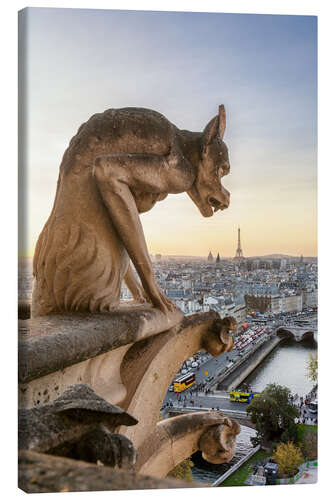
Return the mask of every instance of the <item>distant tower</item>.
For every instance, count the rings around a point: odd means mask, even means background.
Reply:
[[[220,264],[221,259],[220,258],[219,254],[218,252],[216,260],[216,264]]]
[[[235,257],[236,260],[242,260],[244,259],[243,252],[241,247],[240,232],[240,228],[238,228],[238,244]]]
[[[207,259],[208,263],[212,263],[214,260],[213,256],[211,252],[212,251],[210,251]]]

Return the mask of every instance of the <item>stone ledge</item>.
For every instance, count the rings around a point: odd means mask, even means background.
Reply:
[[[19,383],[25,383],[86,360],[125,345],[128,345],[161,332],[168,330],[181,322],[184,314],[178,311],[168,317],[158,310],[146,306],[136,307],[132,306],[105,314],[85,314],[77,313],[62,315],[46,316],[19,321]]]
[[[19,451],[19,461],[18,482],[19,488],[28,493],[70,492],[89,491],[126,490],[157,489],[182,488],[186,488],[203,487],[200,484],[193,482],[188,483],[177,479],[158,479],[128,471],[116,470],[109,467],[101,466],[81,461],[29,451]]]

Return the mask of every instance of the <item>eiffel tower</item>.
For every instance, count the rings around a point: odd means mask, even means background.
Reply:
[[[244,260],[243,252],[241,247],[240,232],[240,228],[238,228],[238,244],[235,257],[235,260]]]

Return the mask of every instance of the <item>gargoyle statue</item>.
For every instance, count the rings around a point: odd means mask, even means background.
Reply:
[[[227,175],[230,169],[227,148],[222,139],[226,128],[225,109],[221,104],[217,115],[207,125],[202,133],[180,130],[161,114],[152,110],[140,108],[111,109],[93,116],[79,128],[77,133],[72,139],[62,159],[53,209],[39,237],[34,255],[33,272],[35,278],[32,301],[32,317],[69,311],[98,312],[107,312],[119,306],[121,284],[123,279],[137,302],[149,302],[166,315],[179,312],[173,302],[162,293],[155,279],[139,215],[151,209],[157,201],[165,199],[169,193],[173,194],[186,192],[197,206],[204,217],[210,217],[218,210],[223,210],[228,207],[230,194],[221,184],[221,177]],[[141,282],[137,278],[130,261],[136,270]]]
[[[219,355],[224,352],[231,352],[233,348],[234,344],[234,338],[230,331],[235,331],[237,328],[237,323],[234,317],[228,316],[221,319],[216,319],[211,329],[207,331],[203,337],[202,343],[202,347],[213,356],[215,357]]]
[[[137,425],[137,420],[120,408],[109,403],[99,396],[86,384],[76,384],[71,386],[58,398],[51,403],[28,409],[19,409],[19,449],[23,449],[83,460],[119,468],[131,469],[136,461],[137,453],[131,441],[124,436],[111,432],[120,425]]]
[[[198,447],[202,452],[202,456],[208,463],[219,464],[229,462],[234,457],[236,444],[236,436],[240,433],[241,429],[237,421],[225,417],[224,423],[217,425],[211,426],[205,433],[201,435],[199,442]]]

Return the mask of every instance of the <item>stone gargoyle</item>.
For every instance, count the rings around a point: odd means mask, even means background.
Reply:
[[[165,477],[168,472],[196,451],[200,450],[204,459],[209,463],[220,464],[228,462],[234,457],[236,446],[236,439],[241,430],[238,422],[225,416],[221,411],[198,411],[177,416],[160,421],[154,430],[138,448],[138,460],[135,465],[135,469],[142,474],[147,474],[157,477]]]
[[[113,432],[118,425],[135,425],[138,421],[122,409],[109,403],[99,396],[86,384],[73,384],[63,394],[51,403],[27,409],[19,409],[18,438],[19,449],[24,449],[77,459],[130,470],[136,462],[137,454],[134,446],[130,440],[124,436]]]
[[[198,449],[202,451],[202,456],[208,463],[218,464],[230,462],[234,456],[236,447],[236,436],[241,432],[241,428],[238,422],[232,419],[226,417],[223,423],[211,427],[201,436],[198,445]]]
[[[207,125],[202,133],[180,130],[157,111],[140,108],[111,109],[93,116],[79,128],[77,133],[72,139],[62,159],[53,209],[38,239],[33,262],[34,286],[32,301],[32,316],[41,316],[69,311],[92,312],[107,312],[119,306],[122,279],[124,280],[136,302],[148,302],[167,316],[175,315],[174,325],[181,320],[182,314],[160,289],[155,279],[139,215],[150,210],[157,202],[166,198],[168,194],[187,193],[197,206],[204,217],[210,217],[218,210],[226,209],[229,204],[230,194],[221,184],[221,177],[228,174],[230,169],[227,146],[222,141],[226,126],[225,109],[221,104],[217,115]],[[137,278],[130,261],[131,261],[142,283]]]

